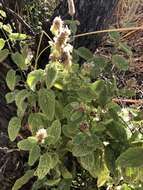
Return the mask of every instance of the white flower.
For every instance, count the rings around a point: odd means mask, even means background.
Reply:
[[[53,20],[53,23],[50,29],[50,30],[53,34],[57,36],[62,30],[63,28],[63,22],[60,17],[61,16],[57,17]]]
[[[69,44],[67,44],[63,49],[64,52],[67,52],[72,53],[73,49],[73,46]]]
[[[46,129],[42,128],[43,129],[39,129],[36,134],[37,141],[40,143],[44,143],[45,141],[46,136],[47,138],[47,133]]]

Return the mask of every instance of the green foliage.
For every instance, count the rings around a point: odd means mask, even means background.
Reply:
[[[124,167],[142,167],[143,165],[143,160],[142,162],[143,154],[143,148],[137,147],[133,148],[130,148],[120,155],[118,159],[117,160],[117,165]]]
[[[17,180],[12,188],[12,190],[18,190],[32,178],[34,173],[34,170],[29,170],[23,175],[25,176],[23,176]]]
[[[84,47],[72,51],[72,47],[69,43],[70,31],[63,24],[61,28],[56,28],[53,22],[52,29],[61,30],[50,43],[51,49],[50,61],[44,69],[37,69],[37,65],[33,66],[33,63],[27,65],[25,53],[23,51],[12,53],[11,57],[13,61],[17,66],[22,75],[20,77],[17,72],[10,70],[7,74],[6,80],[8,88],[12,91],[5,96],[8,103],[16,102],[17,110],[17,117],[12,118],[9,123],[8,132],[11,141],[15,140],[21,128],[26,125],[31,135],[23,140],[19,141],[17,145],[19,149],[29,152],[28,162],[29,168],[34,169],[27,172],[23,177],[16,181],[13,190],[18,190],[34,175],[38,178],[33,187],[34,190],[46,187],[47,189],[64,190],[74,187],[80,176],[85,177],[86,181],[83,185],[87,190],[91,190],[97,186],[97,189],[101,189],[105,186],[110,187],[116,187],[120,186],[124,190],[136,189],[143,186],[143,181],[141,177],[143,173],[143,163],[142,159],[143,155],[143,139],[141,134],[132,132],[135,125],[135,117],[137,122],[141,122],[140,111],[129,108],[126,112],[112,100],[119,95],[120,91],[112,71],[114,66],[121,71],[127,71],[129,66],[128,59],[121,55],[115,53],[109,58],[97,56]],[[114,44],[119,49],[127,54],[128,58],[131,56],[130,48],[124,44],[120,42],[120,34],[111,32],[110,37]],[[11,35],[11,40],[23,40],[27,36],[14,34]],[[81,57],[86,62],[80,66],[76,64]],[[66,39],[60,38],[60,32],[66,32]],[[4,48],[5,41],[0,40],[0,49]],[[21,80],[24,85],[22,89],[20,88]],[[92,178],[94,185],[88,183]],[[25,77],[25,70],[28,73]],[[8,27],[4,29],[8,31]]]
[[[8,49],[2,49],[4,50],[0,50],[0,63],[1,63],[8,57],[9,51]]]
[[[17,117],[13,117],[10,121],[8,127],[8,132],[10,140],[13,141],[15,140],[20,130],[21,126],[21,120]]]
[[[12,69],[8,71],[6,78],[7,85],[11,91],[13,91],[15,87],[16,81],[16,72]]]

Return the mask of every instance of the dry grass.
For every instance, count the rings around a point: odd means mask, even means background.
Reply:
[[[117,26],[119,27],[138,26],[138,27],[143,26],[143,0],[120,0],[119,5],[117,11]],[[138,73],[142,74],[141,76],[143,77],[143,31],[131,31],[123,34],[123,39],[125,40],[130,44],[134,51],[134,57],[133,61],[131,65],[131,70],[137,74]]]

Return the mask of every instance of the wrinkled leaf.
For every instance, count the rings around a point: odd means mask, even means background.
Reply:
[[[13,141],[15,140],[18,134],[21,127],[21,120],[19,118],[15,117],[13,117],[10,121],[8,127],[8,132],[10,140]]]
[[[128,60],[123,57],[124,56],[117,55],[113,55],[112,59],[113,65],[114,63],[116,67],[121,70],[126,71],[129,69],[129,65]]]
[[[25,58],[21,53],[17,52],[15,54],[14,52],[11,56],[11,57],[13,61],[20,69],[24,70],[28,67],[27,66],[25,62]]]
[[[37,83],[42,81],[44,75],[44,71],[41,69],[37,70],[36,70],[29,73],[27,79],[27,83],[31,90],[35,91],[36,85]]]
[[[16,71],[15,71],[12,69],[10,69],[7,74],[6,77],[6,81],[7,85],[11,91],[13,91],[15,87],[16,81]]]
[[[0,38],[0,50],[2,50],[5,45],[5,40],[2,38]]]
[[[32,178],[34,174],[34,170],[28,170],[22,177],[17,180],[16,181],[13,187],[12,186],[12,190],[18,190]]]
[[[38,93],[38,102],[41,109],[44,114],[46,114],[47,117],[50,121],[53,120],[55,113],[55,95],[53,91],[51,90],[44,89],[40,89]]]
[[[2,49],[4,50],[0,50],[0,63],[1,63],[7,58],[9,54],[9,50],[7,49]]]
[[[38,145],[34,145],[36,146],[32,146],[34,147],[30,150],[29,155],[28,164],[31,166],[37,161],[40,156],[40,147]]]
[[[118,166],[123,167],[142,167],[143,165],[143,148],[139,147],[133,147],[135,148],[130,148],[128,149],[119,156],[116,162]]]
[[[51,67],[50,65],[51,64],[47,65],[46,70],[46,82],[47,88],[51,88],[54,84],[57,78],[57,71],[55,67]]]

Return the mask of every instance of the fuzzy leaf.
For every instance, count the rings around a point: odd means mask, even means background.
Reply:
[[[92,52],[88,49],[84,47],[80,47],[80,49],[79,47],[77,51],[76,51],[79,56],[86,60],[92,59],[93,57],[93,56]]]
[[[5,40],[2,38],[0,38],[0,50],[2,50],[5,45]]]
[[[44,71],[41,69],[37,70],[36,70],[29,73],[27,79],[27,83],[31,90],[35,91],[36,85],[38,82],[42,81],[44,75]]]
[[[139,147],[133,147],[135,148],[130,148],[128,149],[119,156],[116,162],[118,166],[123,167],[142,167],[143,165],[143,148]]]
[[[13,141],[15,140],[18,134],[21,127],[21,120],[19,118],[15,117],[13,117],[10,121],[8,127],[8,132],[10,140]]]
[[[17,180],[16,181],[13,187],[12,186],[12,190],[17,190],[21,189],[21,187],[25,184],[32,178],[34,174],[34,170],[28,170],[22,177]]]
[[[29,137],[26,139],[24,139],[19,142],[18,143],[17,145],[20,150],[22,150],[27,151],[32,149],[37,143],[37,141],[35,137]]]
[[[4,50],[0,50],[0,63],[1,63],[8,57],[9,51],[8,49],[2,49]]]
[[[15,71],[12,69],[10,69],[7,74],[6,77],[6,81],[7,85],[11,91],[13,91],[15,87],[16,81],[16,71]]]
[[[52,139],[51,144],[55,144],[59,139],[61,135],[61,124],[59,120],[55,120],[52,124],[52,126],[47,129],[47,134],[52,137],[53,137],[53,141]]]
[[[25,70],[27,66],[26,66],[25,62],[25,58],[24,57],[21,53],[17,52],[15,54],[14,52],[11,56],[11,57],[13,61],[20,69]]]
[[[57,71],[55,67],[53,67],[49,64],[48,66],[47,64],[46,71],[46,82],[47,88],[51,88],[54,84],[57,78]]]
[[[11,92],[7,93],[5,97],[8,104],[12,103],[15,99],[15,93],[14,92]]]
[[[74,156],[79,157],[86,156],[91,153],[92,153],[93,149],[93,148],[90,147],[83,143],[84,144],[77,145],[73,147],[72,152]]]
[[[38,98],[38,102],[41,109],[44,114],[46,114],[47,117],[50,121],[53,120],[55,113],[55,96],[53,91],[52,90],[42,89],[40,91],[39,89]]]
[[[127,60],[122,56],[118,55],[113,55],[112,59],[113,65],[114,63],[116,67],[121,70],[126,71],[129,69],[129,64]]]
[[[44,153],[46,154],[43,154],[40,158],[39,164],[37,170],[35,171],[35,175],[39,177],[37,178],[40,179],[40,180],[44,178],[49,172],[51,168],[51,157],[48,153]]]
[[[36,146],[32,146],[34,147],[30,150],[29,155],[28,164],[31,166],[37,161],[40,156],[40,147],[38,145],[34,145]]]

